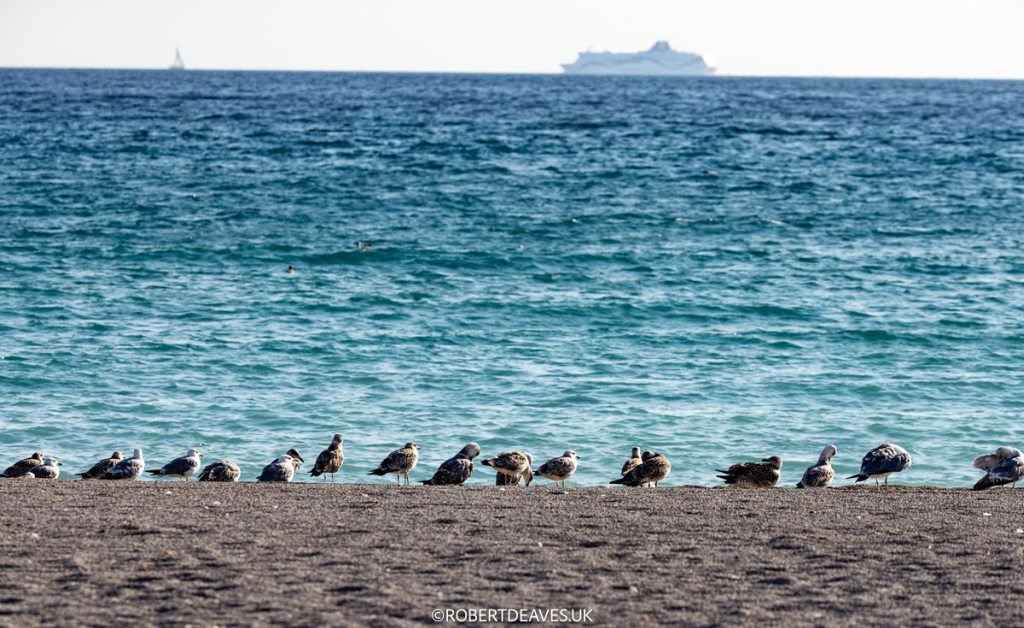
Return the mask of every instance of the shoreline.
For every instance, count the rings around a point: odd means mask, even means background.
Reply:
[[[1024,492],[1012,488],[983,491],[910,487],[761,490],[666,487],[656,489],[592,488],[399,487],[368,484],[269,484],[62,482],[4,480],[0,482],[0,548],[4,594],[0,598],[0,624],[97,623],[131,620],[146,623],[404,625],[431,623],[434,609],[590,609],[594,624],[781,622],[813,624],[990,623],[1007,625],[1024,623],[1024,587],[1016,567],[1024,550]]]

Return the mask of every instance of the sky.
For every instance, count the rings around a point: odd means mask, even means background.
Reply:
[[[0,0],[0,67],[68,67],[167,68],[178,46],[189,69],[245,69],[442,72],[557,72],[581,50],[635,51],[649,48],[657,40],[668,40],[677,49],[700,53],[724,75],[752,75],[995,78],[1024,78],[1024,0],[704,0],[696,3],[686,0],[287,0]]]

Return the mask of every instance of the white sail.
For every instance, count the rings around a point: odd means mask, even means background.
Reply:
[[[176,46],[175,53],[175,57],[174,62],[169,69],[174,70],[184,70],[185,66],[179,50]]]

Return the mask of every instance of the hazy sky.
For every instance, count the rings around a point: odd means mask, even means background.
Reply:
[[[336,0],[0,0],[0,66],[162,68],[172,63],[175,46],[179,46],[188,68],[505,72],[558,72],[560,63],[573,61],[578,50],[632,51],[647,48],[657,39],[668,39],[676,48],[702,53],[724,74],[1024,78],[1024,0],[704,0],[699,2],[627,0],[367,0],[359,2]]]

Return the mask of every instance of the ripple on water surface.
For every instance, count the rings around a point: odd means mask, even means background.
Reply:
[[[336,430],[346,433],[345,480],[368,481],[365,472],[407,439],[423,445],[421,477],[472,439],[488,454],[517,447],[540,461],[571,448],[583,457],[576,482],[595,485],[613,478],[632,445],[665,451],[676,463],[669,483],[711,483],[720,465],[779,453],[786,459],[782,482],[792,485],[827,442],[838,444],[837,475],[852,475],[863,452],[886,440],[903,445],[916,457],[901,482],[952,485],[974,482],[971,457],[1002,444],[1022,445],[1021,367],[1024,356],[1024,194],[1018,178],[1024,92],[1022,83],[803,79],[632,80],[561,77],[0,70],[0,460],[13,460],[38,449],[61,457],[70,473],[115,450],[141,446],[154,465],[198,445],[210,459],[233,457],[247,478],[292,446],[311,462]],[[494,482],[485,470],[473,481]]]

